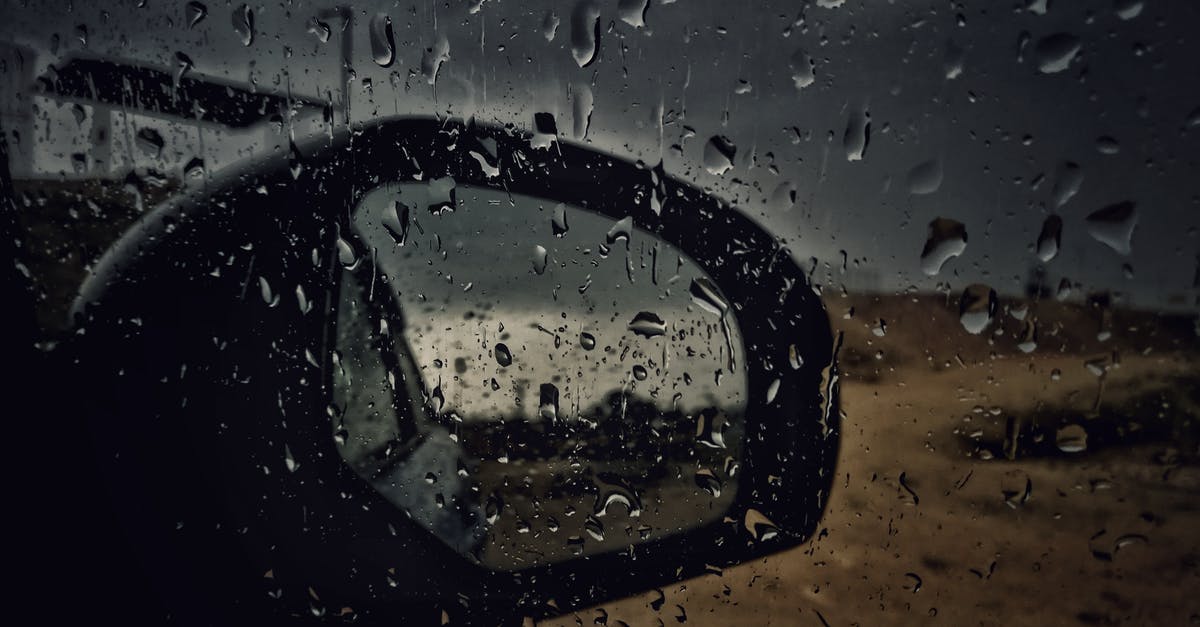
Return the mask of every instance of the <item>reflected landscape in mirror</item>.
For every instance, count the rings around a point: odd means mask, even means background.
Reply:
[[[439,180],[384,186],[367,194],[353,215],[353,236],[339,239],[339,262],[343,266],[332,416],[340,456],[384,496],[444,542],[491,569],[513,570],[626,548],[720,520],[735,495],[747,391],[740,360],[741,341],[734,315],[710,279],[677,249],[623,220],[615,221],[576,207]]]

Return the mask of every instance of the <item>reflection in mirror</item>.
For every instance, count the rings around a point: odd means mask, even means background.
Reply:
[[[579,208],[440,180],[379,187],[364,198],[352,216],[353,245],[345,243],[334,370],[333,428],[341,457],[392,503],[460,553],[494,570],[513,570],[621,549],[719,521],[734,499],[741,449],[747,381],[738,361],[742,344],[734,316],[718,289],[694,263],[671,246],[625,220],[615,221]]]

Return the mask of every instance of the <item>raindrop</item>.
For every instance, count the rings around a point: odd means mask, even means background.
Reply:
[[[967,287],[962,294],[959,305],[960,313],[960,323],[970,334],[979,334],[992,322],[998,307],[997,295],[995,290],[984,284],[972,284]]]
[[[843,138],[843,144],[847,161],[859,161],[863,159],[870,140],[870,113],[864,110],[852,112],[849,117]]]
[[[384,209],[381,221],[385,229],[397,246],[404,246],[407,242],[410,226],[410,208],[405,204],[399,201],[395,201]]]
[[[539,389],[539,415],[544,419],[553,421],[557,420],[559,407],[559,391],[557,387],[551,383],[542,383]]]
[[[542,34],[547,41],[553,41],[561,21],[557,14],[553,10],[548,10],[545,14],[542,21]]]
[[[908,172],[908,184],[911,195],[923,195],[935,192],[939,189],[943,178],[943,171],[941,162],[938,158],[919,163]]]
[[[196,179],[203,177],[205,173],[205,165],[203,159],[198,157],[194,157],[185,164],[184,169],[185,178]]]
[[[1063,452],[1068,453],[1077,453],[1085,451],[1087,446],[1087,432],[1081,425],[1075,424],[1071,424],[1060,429],[1056,432],[1055,439],[1056,446]]]
[[[1116,0],[1114,4],[1114,10],[1118,17],[1123,20],[1131,20],[1139,16],[1143,9],[1143,0]]]
[[[618,15],[621,20],[631,26],[638,28],[645,26],[645,15],[649,4],[649,0],[620,0],[618,4]]]
[[[431,85],[435,84],[440,68],[444,61],[449,60],[449,44],[447,39],[444,35],[439,37],[433,46],[426,49],[422,57],[421,66],[421,72],[427,83]]]
[[[497,343],[494,348],[494,352],[497,363],[502,367],[508,367],[513,361],[512,355],[506,344],[502,343]]]
[[[197,1],[191,1],[186,4],[185,9],[185,14],[187,18],[187,24],[189,29],[194,27],[200,22],[207,18],[208,10],[205,4]]]
[[[575,6],[571,18],[571,31],[570,40],[572,56],[579,67],[586,67],[594,61],[597,53],[599,43],[600,27],[599,21],[600,11],[594,0],[579,0]]]
[[[719,498],[721,494],[722,484],[720,480],[711,470],[705,469],[701,469],[695,473],[694,479],[695,483],[698,487],[706,492],[713,498]]]
[[[376,64],[385,68],[391,66],[395,59],[395,48],[392,25],[390,18],[387,14],[380,13],[371,18],[369,29],[370,44],[373,58]]]
[[[156,129],[146,127],[138,130],[135,137],[135,142],[139,148],[148,154],[156,158],[160,156],[165,143],[161,134]]]
[[[795,185],[788,181],[784,181],[777,186],[771,196],[770,205],[773,210],[786,211],[792,209],[795,204],[797,196],[797,191]]]
[[[775,537],[779,534],[779,530],[777,526],[759,510],[750,507],[745,513],[743,523],[745,529],[749,532],[753,539],[764,541],[769,540]]]
[[[1060,164],[1057,169],[1055,177],[1055,182],[1052,192],[1053,199],[1056,207],[1060,207],[1067,203],[1070,199],[1078,193],[1084,178],[1082,170],[1078,164],[1068,161]]]
[[[797,49],[790,58],[789,63],[792,70],[792,78],[796,89],[800,90],[812,84],[815,80],[815,63],[811,56],[803,49]]]
[[[274,294],[271,285],[265,277],[261,276],[260,275],[259,280],[261,297],[268,306],[273,307],[278,303],[278,296]]]
[[[788,356],[790,367],[794,370],[798,370],[803,366],[804,362],[803,358],[799,350],[794,343],[789,345]]]
[[[580,335],[580,346],[585,350],[590,351],[594,349],[596,345],[596,338],[591,334],[583,331]]]
[[[635,315],[628,325],[628,329],[632,331],[636,334],[648,338],[663,335],[666,331],[666,324],[659,316],[651,312],[643,311]]]
[[[709,408],[699,412],[697,416],[696,441],[709,448],[720,449],[726,448],[723,437],[725,418],[714,409]]]
[[[332,33],[330,26],[326,23],[315,18],[311,18],[306,25],[307,32],[315,36],[320,43],[327,43]]]
[[[1125,201],[1102,208],[1088,215],[1086,219],[1088,233],[1096,240],[1108,246],[1121,255],[1129,255],[1131,251],[1131,240],[1137,221],[1136,203],[1129,201]]]
[[[576,85],[574,90],[573,109],[573,128],[575,139],[586,139],[589,129],[594,107],[594,94],[586,84]]]
[[[1056,33],[1043,38],[1036,43],[1034,51],[1038,68],[1043,73],[1056,73],[1067,69],[1081,47],[1081,41],[1076,37],[1068,33]]]
[[[632,216],[627,216],[619,220],[607,231],[605,240],[610,247],[617,242],[623,240],[628,248],[633,228]]]
[[[694,302],[703,309],[719,316],[724,316],[729,308],[729,303],[716,285],[706,277],[699,277],[693,279],[690,285],[689,292]]]
[[[548,264],[548,252],[546,248],[540,245],[536,245],[534,249],[532,263],[533,269],[536,274],[541,275],[545,272]]]
[[[632,367],[632,373],[635,379],[639,381],[645,381],[648,377],[648,372],[646,368],[639,364],[637,364]]]
[[[359,258],[355,250],[349,242],[339,235],[336,240],[336,244],[338,259],[343,268],[347,270],[354,270],[357,266],[359,262]]]
[[[781,381],[779,378],[775,378],[766,390],[766,403],[771,404],[775,400],[781,385]]]
[[[703,163],[706,170],[711,174],[720,176],[733,167],[736,153],[736,147],[731,140],[726,137],[718,135],[710,138],[703,148]]]
[[[1031,353],[1037,348],[1038,334],[1036,321],[1031,318],[1024,321],[1022,331],[1018,341],[1017,348],[1024,353]]]
[[[604,537],[604,525],[597,517],[590,515],[586,519],[584,525],[584,529],[591,537],[597,541],[603,541]]]
[[[567,222],[566,206],[561,203],[554,207],[551,220],[552,232],[555,237],[562,237],[569,231],[569,226]]]
[[[939,217],[930,222],[928,236],[921,254],[920,260],[923,273],[929,276],[936,276],[948,260],[962,254],[967,244],[967,233],[963,224],[955,220]]]
[[[1105,135],[1106,136],[1101,136],[1096,139],[1096,148],[1099,153],[1106,155],[1114,155],[1120,153],[1120,145],[1117,139],[1113,137]]]
[[[964,48],[952,41],[948,41],[944,55],[943,67],[945,78],[949,81],[955,79],[962,75],[964,69],[966,52]]]
[[[1049,262],[1057,256],[1061,248],[1061,242],[1063,223],[1062,219],[1057,215],[1050,215],[1045,220],[1037,240],[1036,251],[1037,257],[1043,262]]]
[[[232,24],[235,31],[244,46],[248,47],[252,44],[255,36],[254,19],[254,15],[252,10],[248,4],[244,4],[235,10],[232,16]]]
[[[178,87],[182,79],[194,66],[194,64],[191,58],[183,52],[175,52],[176,66],[176,71],[173,77],[174,85]]]

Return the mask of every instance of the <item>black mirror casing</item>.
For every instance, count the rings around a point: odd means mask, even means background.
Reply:
[[[473,124],[409,118],[373,122],[299,148],[299,159],[282,155],[211,181],[148,215],[104,258],[76,301],[74,334],[58,351],[82,386],[72,401],[91,428],[105,485],[170,608],[194,608],[196,623],[240,618],[336,615],[348,606],[362,622],[402,617],[436,620],[442,611],[464,617],[539,616],[601,602],[800,544],[814,533],[831,486],[839,441],[835,348],[827,313],[788,251],[747,217],[696,188],[649,169],[572,144],[533,150],[524,136]],[[616,219],[632,216],[634,224],[686,252],[717,283],[739,317],[749,394],[744,458],[731,520],[634,546],[627,552],[599,555],[513,573],[492,573],[463,559],[392,507],[343,463],[336,450],[329,415],[332,342],[341,270],[335,241],[349,232],[347,217],[364,194],[381,184],[441,177],[567,203]],[[502,176],[488,178],[473,155],[484,136],[494,139]],[[753,508],[779,530],[771,540],[749,533],[744,521]],[[769,404],[765,392],[778,379],[778,390]]]

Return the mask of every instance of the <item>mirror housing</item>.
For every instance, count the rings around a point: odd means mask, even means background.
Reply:
[[[208,607],[212,617],[336,613],[347,607],[364,620],[404,616],[542,616],[568,611],[700,574],[709,566],[725,567],[803,543],[815,532],[834,476],[839,437],[836,351],[827,313],[789,252],[743,213],[694,187],[665,175],[661,165],[649,169],[572,143],[532,149],[526,136],[472,123],[404,118],[375,121],[299,147],[298,156],[278,157],[220,177],[145,216],[100,262],[75,303],[73,338],[59,349],[82,384],[76,408],[91,426],[108,486],[150,572],[172,572],[161,591],[173,607]],[[625,218],[694,258],[739,313],[748,390],[745,445],[736,499],[724,521],[610,553],[509,573],[493,573],[463,559],[393,507],[342,462],[329,432],[331,359],[339,276],[336,241],[361,196],[382,183],[445,178],[571,204],[616,220]],[[483,140],[494,141],[499,176],[489,176],[475,156]]]

